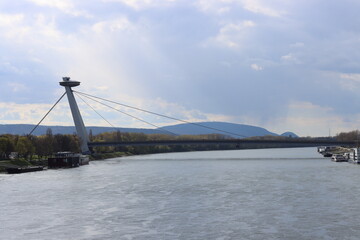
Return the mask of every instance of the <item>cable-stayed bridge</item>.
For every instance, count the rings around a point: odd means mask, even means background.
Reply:
[[[106,146],[144,146],[167,145],[191,145],[232,144],[239,148],[266,148],[303,147],[326,146],[347,146],[351,147],[359,145],[359,141],[338,141],[333,139],[299,138],[267,139],[250,139],[243,135],[222,130],[206,126],[198,123],[194,123],[146,110],[134,107],[84,93],[72,90],[72,88],[80,85],[80,82],[71,80],[69,77],[64,77],[60,85],[64,87],[66,91],[34,128],[30,134],[36,129],[50,112],[63,97],[67,95],[77,134],[80,142],[80,146],[82,153],[87,154],[91,153],[90,149],[93,147]],[[184,139],[178,140],[160,140],[138,141],[99,142],[92,142],[90,141],[79,109],[75,98],[74,93],[108,123],[115,128],[110,122],[109,122],[88,103],[83,99],[85,98],[89,99],[109,108],[155,127],[160,128],[157,126],[149,122],[113,107],[107,103],[112,103],[159,116],[168,118],[185,123],[188,123],[200,127],[211,129],[219,133],[230,136],[234,136],[237,138],[226,139],[188,140]],[[164,130],[165,134],[177,135],[169,131]]]

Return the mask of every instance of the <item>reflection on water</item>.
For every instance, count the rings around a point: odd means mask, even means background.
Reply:
[[[55,170],[17,175],[0,175],[0,229],[1,239],[357,239],[360,234],[360,208],[356,202],[360,197],[359,185],[360,175],[360,166],[344,163],[334,163],[319,156],[314,148],[306,149],[283,149],[249,150],[179,153],[127,157],[98,162],[79,168],[63,170]]]

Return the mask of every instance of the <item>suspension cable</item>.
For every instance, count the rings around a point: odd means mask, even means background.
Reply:
[[[177,136],[178,134],[172,132],[167,130],[163,129],[160,127],[156,125],[146,121],[142,119],[125,112],[115,108],[111,106],[97,100],[85,95],[82,95],[85,97],[91,100],[101,104],[116,111],[117,111],[130,117],[138,120],[154,127],[158,128],[159,131],[161,131],[169,133],[172,135]],[[81,93],[73,91],[79,96],[78,94],[82,94]],[[109,123],[106,119],[105,121],[107,121]]]
[[[75,94],[89,107],[98,115],[112,127],[113,129],[117,131],[118,129],[106,119],[97,111],[87,102],[78,94]]]
[[[197,123],[190,122],[185,120],[183,120],[173,117],[168,116],[150,111],[135,107],[130,106],[128,105],[113,101],[98,97],[88,94],[76,91],[73,91],[87,97],[91,99],[91,97],[94,98],[109,102],[115,104],[130,108],[140,111],[155,115],[166,118],[178,121],[185,123],[190,124],[201,127],[213,130],[224,133],[241,137],[249,137],[247,136],[230,132],[222,130],[216,128],[210,127]]]
[[[48,115],[61,100],[64,97],[66,93],[65,91],[63,94],[50,109],[45,115],[39,122],[31,131],[28,135],[29,137],[32,134],[41,123]]]

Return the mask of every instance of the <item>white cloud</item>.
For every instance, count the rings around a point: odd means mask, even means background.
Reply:
[[[281,60],[285,62],[290,63],[300,64],[302,63],[293,53],[289,53],[289,54],[281,56]]]
[[[272,17],[279,17],[285,14],[285,12],[265,5],[262,1],[258,0],[241,0],[242,4],[245,9],[254,13],[257,13]]]
[[[335,77],[340,80],[338,81],[342,89],[347,90],[345,91],[355,92],[357,93],[360,89],[360,74],[354,73],[333,73],[329,75],[331,75],[335,76]]]
[[[24,52],[30,52],[33,48],[28,46],[33,46],[37,44],[41,45],[42,48],[47,47],[52,48],[56,48],[62,41],[66,40],[66,35],[57,29],[54,18],[47,16],[43,14],[37,14],[30,19],[25,21],[25,15],[8,15],[4,17],[0,15],[0,29],[2,30],[0,33],[0,37],[2,36],[9,41],[7,43],[13,47],[17,45],[21,48],[23,48]],[[1,21],[6,22],[9,18],[12,22],[8,25],[1,25]],[[15,19],[13,21],[10,19]]]
[[[19,104],[11,102],[0,102],[0,124],[37,124],[41,119],[49,110],[53,104]],[[56,107],[48,116],[44,121],[42,125],[73,125],[70,111],[67,102],[62,102],[56,106]]]
[[[207,40],[205,44],[205,46],[210,45],[217,45],[224,46],[228,48],[238,49],[242,47],[243,47],[244,42],[247,38],[248,37],[248,33],[247,31],[251,28],[255,27],[257,25],[252,21],[248,20],[237,23],[228,23],[221,27],[218,34],[214,37]]]
[[[262,71],[263,69],[263,67],[262,67],[257,64],[251,64],[250,68],[251,66],[251,70],[252,69],[256,71]]]
[[[24,18],[24,15],[22,14],[0,14],[0,27],[10,27],[17,24],[22,22]]]
[[[6,39],[11,39],[11,41],[15,41],[15,42],[22,38],[26,35],[30,33],[30,31],[29,27],[25,24],[24,20],[25,18],[24,14],[0,14],[0,38],[1,36],[4,38],[3,41]]]
[[[125,17],[121,17],[121,18],[114,19],[109,21],[104,21],[98,22],[92,26],[93,30],[98,34],[100,34],[108,32],[115,32],[133,28],[132,27],[132,25],[129,20]]]
[[[157,98],[153,100],[144,101],[143,107],[148,109],[152,108],[155,112],[163,113],[168,116],[192,122],[207,121],[229,121],[231,117],[224,115],[220,114],[216,114],[206,113],[199,110],[193,109],[188,109],[181,105],[176,103],[172,103],[164,100],[160,98]],[[174,121],[170,120],[164,121],[165,119],[158,119],[163,121],[162,125],[176,124],[182,122]],[[154,106],[156,106],[155,108],[154,110]]]
[[[240,7],[244,9],[253,13],[264,15],[271,17],[279,17],[283,16],[286,12],[282,10],[277,9],[277,6],[272,7],[270,2],[266,1],[266,5],[262,0],[196,0],[195,5],[202,11],[208,13],[213,13],[219,15],[226,13],[237,7]]]
[[[107,86],[97,86],[93,88],[97,89],[99,91],[108,91],[109,89],[109,87]]]
[[[220,15],[228,12],[231,10],[231,6],[233,2],[232,0],[199,0],[195,2],[195,6],[201,10],[199,11],[202,11],[208,13],[214,13],[218,15]]]
[[[89,18],[93,17],[90,14],[85,11],[81,10],[81,11],[76,9],[74,5],[72,0],[26,0],[40,6],[42,6],[56,8],[64,12],[64,13],[76,16],[81,16]]]
[[[27,0],[38,5],[42,6],[46,6],[58,8],[62,10],[68,10],[73,8],[73,4],[72,4],[71,0],[50,0],[52,1],[44,0]]]
[[[25,70],[21,69],[18,68],[9,62],[5,60],[6,61],[0,62],[0,71],[4,72],[8,72],[18,74],[24,74]]]
[[[167,6],[172,3],[178,1],[176,0],[101,0],[104,2],[118,2],[126,5],[136,10],[140,10],[148,8],[152,8],[156,7]]]
[[[357,82],[360,82],[360,74],[356,74],[358,73],[354,74],[340,74],[340,78],[349,80]]]

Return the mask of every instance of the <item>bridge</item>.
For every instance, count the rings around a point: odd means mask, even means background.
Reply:
[[[83,120],[74,95],[74,91],[72,88],[80,85],[80,82],[71,80],[69,77],[64,77],[62,81],[58,83],[65,88],[66,92],[62,96],[55,104],[52,108],[60,101],[62,97],[66,94],[67,96],[71,111],[77,134],[79,139],[81,152],[84,154],[91,154],[90,150],[92,147],[107,146],[146,146],[169,145],[196,145],[227,144],[233,144],[238,148],[259,148],[259,145],[266,145],[266,147],[278,148],[289,147],[303,147],[326,146],[349,146],[353,147],[359,145],[359,141],[338,141],[331,139],[302,138],[266,139],[259,139],[237,138],[228,139],[206,140],[163,140],[141,141],[131,141],[109,142],[90,142]],[[234,133],[232,133],[218,129],[212,129],[214,130],[231,135],[236,135],[239,137],[247,137]],[[167,117],[163,115],[144,110],[146,112],[155,114],[163,117]],[[190,123],[204,128],[205,126],[195,123]],[[152,125],[154,125],[138,118],[137,119]],[[185,121],[179,119],[168,117],[175,120]],[[82,93],[83,96],[92,96],[87,94]],[[41,122],[46,116],[38,123],[38,126]],[[47,114],[52,110],[51,108]],[[34,131],[35,127],[32,132]]]
[[[255,139],[220,139],[218,140],[164,140],[142,141],[133,141],[111,142],[89,142],[88,145],[89,147],[110,146],[143,146],[166,145],[196,145],[227,144],[233,144],[240,148],[243,146],[247,146],[247,148],[251,148],[251,146],[255,146],[264,145],[275,148],[278,147],[302,147],[325,146],[357,146],[359,142],[357,141],[343,141],[327,140],[305,139],[291,139],[277,140]]]

